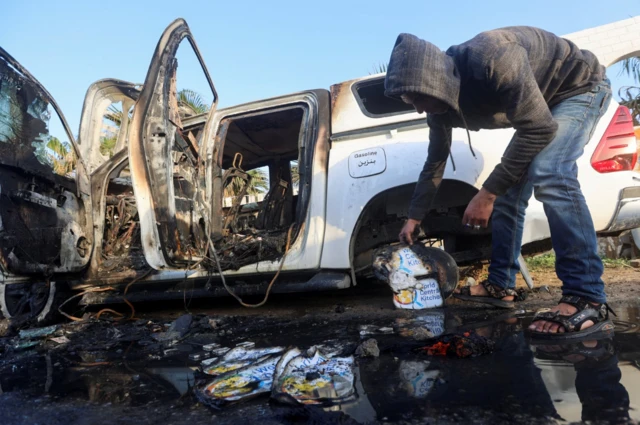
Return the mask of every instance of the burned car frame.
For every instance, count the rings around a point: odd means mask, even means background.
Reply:
[[[409,200],[428,151],[428,127],[423,117],[400,102],[384,96],[384,74],[373,75],[333,85],[330,90],[316,89],[219,109],[217,92],[186,21],[177,18],[160,36],[143,85],[109,78],[95,82],[86,92],[77,141],[50,93],[9,54],[0,48],[0,314],[5,317],[27,314],[43,322],[56,312],[65,288],[77,292],[83,304],[104,303],[190,297],[263,294],[271,287],[274,293],[347,288],[374,275],[375,252],[397,243],[397,234],[407,216]],[[460,266],[488,259],[491,246],[490,230],[473,232],[461,225],[463,211],[502,156],[513,130],[474,133],[475,158],[469,152],[466,132],[454,128],[452,150],[458,169],[447,164],[441,186],[422,225],[419,240],[429,246],[438,241]],[[608,125],[628,126],[627,112],[613,101],[598,125],[578,164],[580,181],[598,233],[609,236],[640,226],[640,174],[631,168],[600,174],[590,162],[596,148],[606,142]],[[550,247],[550,233],[541,203],[532,199],[526,212],[523,253],[538,253]],[[607,66],[615,62],[607,46],[591,48]],[[196,78],[205,101],[190,90]],[[637,52],[630,46],[624,57]],[[627,147],[634,152],[635,139]]]

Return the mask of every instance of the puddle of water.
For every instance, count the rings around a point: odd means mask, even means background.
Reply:
[[[512,319],[509,324],[502,321],[476,328],[473,321],[466,324],[475,328],[478,333],[496,341],[496,350],[493,354],[472,359],[456,359],[436,357],[408,356],[395,357],[391,354],[383,354],[379,359],[360,363],[361,378],[367,399],[376,412],[378,419],[386,418],[391,422],[406,420],[410,418],[449,417],[456,421],[477,420],[479,415],[490,421],[511,418],[512,422],[526,423],[534,419],[565,421],[569,422],[596,421],[623,423],[629,420],[640,421],[640,413],[637,408],[640,403],[640,335],[637,331],[640,311],[636,306],[620,310],[616,324],[616,334],[613,339],[552,346],[534,346],[522,330],[530,323],[531,317]]]
[[[386,330],[379,334],[360,335],[360,324],[328,323],[322,327],[310,328],[267,326],[243,335],[260,347],[295,344],[303,348],[331,339],[353,344],[365,338],[376,337],[383,352],[379,358],[358,359],[355,371],[357,397],[346,404],[324,408],[329,412],[342,412],[358,423],[385,422],[401,422],[431,418],[447,418],[460,422],[479,420],[489,422],[507,421],[522,423],[556,421],[577,422],[585,420],[602,420],[616,422],[640,419],[640,333],[636,324],[640,321],[640,307],[619,309],[614,339],[590,343],[556,346],[533,346],[522,330],[529,324],[530,316],[496,321],[486,317],[456,320],[437,311],[432,317],[383,323],[374,323]],[[189,350],[185,349],[170,357],[163,358],[132,350],[124,353],[64,353],[44,355],[26,352],[23,358],[0,367],[0,387],[3,392],[18,392],[35,397],[49,395],[55,403],[73,399],[141,407],[149,403],[171,403],[188,395],[195,381],[194,371],[196,363],[188,360]],[[398,323],[404,326],[419,323],[428,323],[445,331],[474,327],[476,332],[497,342],[495,353],[471,359],[429,357],[412,349],[422,344],[398,333]],[[225,408],[221,415],[241,420],[242,410],[237,405]],[[273,411],[266,395],[250,403],[260,405],[266,415]],[[78,366],[79,359],[110,362],[107,366]],[[395,327],[394,333],[387,332],[389,327]]]

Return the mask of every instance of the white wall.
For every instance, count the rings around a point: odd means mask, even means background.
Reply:
[[[572,41],[577,44],[580,48],[592,51],[604,66],[608,67],[617,62],[628,57],[637,55],[640,51],[640,16],[631,18],[565,35],[562,37]]]

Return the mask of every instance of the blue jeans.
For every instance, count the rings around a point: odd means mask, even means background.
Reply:
[[[598,253],[595,229],[577,178],[578,170],[576,161],[583,153],[585,145],[589,142],[596,124],[609,105],[611,98],[610,80],[606,79],[589,92],[569,98],[554,106],[551,111],[559,126],[555,137],[533,160],[525,177],[496,200],[492,217],[492,253],[488,279],[490,283],[503,288],[513,288],[519,268],[518,259],[521,250],[525,211],[532,193],[542,203],[549,223],[552,243],[556,256],[556,274],[563,283],[563,294],[580,296],[594,302],[603,303],[607,300],[602,279],[603,265]]]

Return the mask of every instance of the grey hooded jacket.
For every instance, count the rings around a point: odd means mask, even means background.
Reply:
[[[415,189],[409,212],[409,218],[421,220],[426,214],[442,177],[450,148],[452,127],[466,127],[470,130],[506,128],[513,127],[516,131],[501,160],[483,185],[491,193],[502,195],[522,178],[534,157],[554,138],[558,127],[549,109],[565,99],[588,91],[605,78],[605,69],[591,52],[579,49],[576,45],[549,32],[531,27],[508,27],[482,33],[462,44],[450,47],[445,53],[432,44],[409,34],[402,34],[398,37],[390,59],[385,82],[385,95],[393,97],[409,92],[429,95],[447,103],[451,107],[447,113],[428,116],[430,135],[428,157]]]

